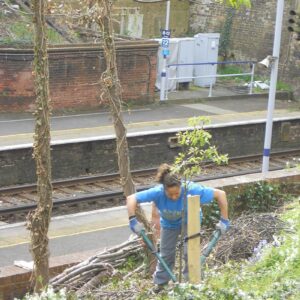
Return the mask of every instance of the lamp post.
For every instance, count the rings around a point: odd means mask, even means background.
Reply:
[[[163,35],[162,41],[162,45],[163,53],[162,51],[163,58],[161,75],[161,79],[160,96],[160,101],[166,100],[165,99],[165,94],[166,96],[165,90],[166,90],[167,70],[167,57],[169,54],[169,49],[168,51],[169,45],[169,39],[165,36]],[[170,35],[169,25],[170,17],[170,1],[166,1],[166,13],[165,30],[163,30],[163,32],[167,32],[169,37]],[[164,46],[164,42],[165,40],[167,44],[165,45]]]
[[[269,164],[271,144],[272,137],[273,119],[273,114],[275,105],[276,91],[278,72],[278,68],[280,52],[281,34],[282,28],[282,24],[284,8],[284,0],[278,0],[277,3],[276,21],[275,30],[274,42],[273,49],[273,62],[271,62],[271,70],[270,85],[268,102],[268,106],[266,126],[264,145],[263,158],[262,169],[262,173],[265,174],[269,171]]]
[[[167,70],[167,58],[169,54],[169,45],[170,31],[169,27],[170,15],[170,0],[133,0],[140,3],[149,3],[166,2],[166,12],[165,29],[162,30],[162,45],[161,45],[163,50],[162,52],[163,58],[162,65],[161,78],[160,97],[160,101],[161,101],[165,100],[166,94],[166,90]]]

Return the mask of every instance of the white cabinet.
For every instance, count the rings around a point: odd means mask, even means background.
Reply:
[[[169,46],[170,54],[167,61],[167,65],[175,65],[168,68],[168,78],[176,78],[176,80],[168,80],[167,86],[169,91],[175,90],[177,86],[177,83],[189,83],[193,81],[193,76],[210,75],[215,75],[217,70],[217,65],[185,65],[177,66],[177,64],[196,64],[202,62],[218,62],[218,52],[220,33],[212,33],[204,34],[200,33],[191,38],[171,38],[169,41]],[[162,52],[163,50],[161,45],[162,39],[154,39],[160,43],[157,56],[157,74],[156,87],[160,89],[162,65],[163,59]],[[199,78],[194,80],[194,84],[198,86],[205,87],[216,82],[216,78]]]
[[[193,64],[194,62],[194,38],[183,38],[179,40],[178,47],[178,64]],[[176,81],[180,83],[187,82],[191,82],[193,81],[192,76],[193,78],[193,65],[186,65],[182,66],[177,66],[177,78],[183,78],[178,80]]]
[[[194,62],[197,63],[218,62],[218,51],[220,35],[219,33],[199,33],[194,36],[195,40],[194,47]],[[194,77],[201,76],[212,75],[216,75],[217,71],[217,65],[216,64],[212,65],[194,65]],[[215,77],[209,77],[207,78],[198,78],[194,79],[194,83],[196,86],[205,87],[210,86],[211,83],[215,85],[216,79]]]

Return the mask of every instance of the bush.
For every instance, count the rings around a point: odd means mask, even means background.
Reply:
[[[236,217],[245,211],[250,212],[268,212],[272,211],[282,205],[286,201],[291,200],[291,195],[283,192],[284,186],[261,181],[248,186],[243,190],[228,196],[229,208],[229,214],[230,218]],[[203,207],[203,226],[213,228],[220,217],[220,213],[219,208],[217,202],[215,202],[211,205]]]

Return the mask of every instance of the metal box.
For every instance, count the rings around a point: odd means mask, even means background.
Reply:
[[[170,38],[170,42],[169,46],[170,54],[168,57],[167,63],[168,65],[172,64],[193,63],[194,59],[194,38]],[[185,77],[184,79],[174,80],[168,80],[167,84],[166,86],[168,90],[172,91],[176,90],[177,83],[192,82],[193,72],[193,65],[189,66],[172,66],[168,68],[168,78],[174,78]],[[163,57],[162,56],[162,52],[161,39],[155,39],[155,41],[158,41],[160,46],[159,47],[157,57],[157,74],[156,87],[160,90],[161,74]]]
[[[197,63],[218,62],[218,53],[220,34],[218,33],[199,33],[194,36],[195,40],[194,47],[194,62]],[[194,65],[194,76],[197,77],[197,76],[216,75],[217,73],[217,64],[213,65]],[[206,87],[216,83],[216,77],[208,77],[206,78],[195,78],[193,83],[197,86]]]
[[[193,64],[194,62],[194,45],[195,39],[193,38],[180,38],[178,42],[178,56],[177,58],[178,64]],[[186,66],[177,66],[177,70],[176,75],[177,78],[184,78],[182,79],[177,80],[177,82],[181,83],[186,82],[191,82],[193,81],[192,76],[193,78],[193,65],[190,65]]]

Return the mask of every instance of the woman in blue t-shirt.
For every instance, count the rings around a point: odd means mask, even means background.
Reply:
[[[133,232],[139,235],[144,226],[135,218],[135,212],[137,203],[151,202],[155,203],[160,215],[160,225],[161,229],[160,238],[160,253],[172,271],[175,263],[176,242],[181,231],[181,216],[184,200],[184,183],[179,179],[177,175],[172,173],[169,164],[163,164],[158,168],[157,180],[160,184],[147,190],[136,193],[127,197],[127,206],[128,210],[130,227]],[[230,223],[228,219],[228,208],[226,194],[224,191],[202,186],[193,182],[187,182],[187,195],[199,195],[201,205],[212,203],[214,197],[217,201],[221,212],[221,217],[217,226],[223,234],[229,229]],[[154,282],[157,286],[156,290],[158,291],[169,281],[170,277],[159,262],[154,275]],[[184,274],[187,278],[187,258],[185,253],[185,266]]]

